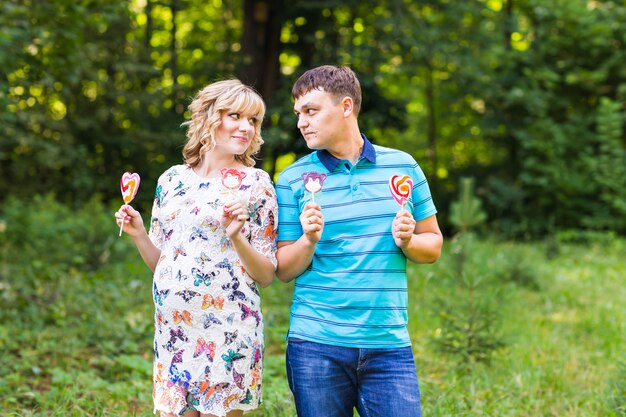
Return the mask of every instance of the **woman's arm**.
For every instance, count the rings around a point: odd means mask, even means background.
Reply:
[[[115,215],[119,227],[124,221],[124,226],[123,230],[132,238],[142,258],[153,273],[159,261],[161,253],[160,249],[155,246],[150,239],[144,227],[142,218],[139,212],[129,205],[122,205]]]
[[[270,285],[273,281],[275,269],[274,264],[266,257],[253,248],[246,238],[241,233],[237,233],[231,237],[231,241],[239,257],[242,264],[249,276],[257,282],[260,286],[264,288]]]

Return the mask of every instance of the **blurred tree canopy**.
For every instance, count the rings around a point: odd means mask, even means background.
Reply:
[[[263,135],[262,167],[274,174],[280,155],[307,153],[295,125],[289,89],[303,71],[320,64],[348,64],[360,75],[364,98],[360,121],[362,131],[376,144],[399,148],[413,154],[428,175],[443,224],[460,176],[473,176],[488,213],[489,227],[510,236],[538,236],[555,230],[573,228],[626,231],[626,6],[623,1],[595,0],[452,0],[314,1],[134,0],[122,3],[105,0],[4,0],[0,7],[0,201],[8,196],[24,197],[53,191],[58,199],[76,207],[101,194],[103,200],[121,199],[117,184],[123,171],[139,172],[144,178],[137,205],[148,210],[157,176],[170,165],[180,163],[187,104],[201,87],[216,80],[235,76],[256,87],[269,105]]]

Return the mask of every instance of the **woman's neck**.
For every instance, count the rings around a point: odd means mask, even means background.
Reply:
[[[231,155],[220,157],[209,151],[201,159],[200,163],[193,168],[194,172],[199,175],[206,178],[211,177],[216,177],[221,175],[220,171],[224,168],[244,168],[245,166],[235,159],[234,155]]]

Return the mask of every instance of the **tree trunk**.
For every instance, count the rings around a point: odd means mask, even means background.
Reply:
[[[243,62],[238,73],[239,78],[245,83],[254,86],[267,102],[271,99],[275,91],[279,72],[279,48],[281,21],[277,7],[276,2],[244,0],[244,20],[242,42],[242,48]]]
[[[280,32],[282,24],[282,18],[280,12],[280,2],[257,0],[244,0],[244,16],[242,42],[242,51],[243,61],[237,75],[244,83],[255,87],[266,103],[270,102],[276,90],[279,73],[279,62]],[[272,143],[265,143],[257,157],[262,160],[265,153],[273,157]],[[273,166],[276,161],[272,161]]]
[[[513,0],[506,0],[504,7],[504,45],[506,50],[511,50],[511,41],[512,29],[511,31],[512,23],[512,16]]]

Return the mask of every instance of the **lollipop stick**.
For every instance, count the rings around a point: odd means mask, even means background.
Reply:
[[[123,228],[124,224],[124,219],[122,219],[120,227],[119,235],[117,236],[121,237],[122,235]]]
[[[314,204],[315,202],[314,196],[315,194],[313,191],[311,194],[311,200]]]

